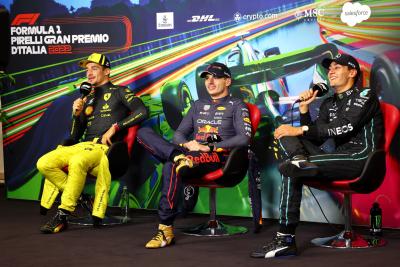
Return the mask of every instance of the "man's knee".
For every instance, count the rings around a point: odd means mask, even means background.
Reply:
[[[78,155],[73,157],[69,160],[68,165],[69,169],[75,169],[73,168],[83,169],[86,165],[87,167],[88,163],[85,159],[85,157],[80,156],[82,155]]]
[[[36,166],[40,173],[44,173],[53,167],[51,165],[52,162],[46,154],[40,158],[39,159],[36,164]]]
[[[153,134],[153,130],[151,128],[147,127],[142,127],[138,129],[137,134],[137,138],[142,139],[143,139],[147,136]]]

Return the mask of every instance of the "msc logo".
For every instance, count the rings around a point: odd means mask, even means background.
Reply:
[[[209,22],[220,21],[220,18],[214,18],[214,15],[195,15],[190,19],[186,21],[192,23],[199,22]]]
[[[314,9],[310,9],[302,11],[303,10],[298,10],[295,12],[295,16],[297,19],[298,20],[303,19],[307,21],[316,20],[321,20],[325,13],[324,9],[318,8],[319,9],[315,8]]]

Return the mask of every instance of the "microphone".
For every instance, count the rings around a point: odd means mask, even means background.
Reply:
[[[329,87],[324,83],[317,83],[313,85],[311,89],[314,91],[318,91],[317,96],[317,97],[321,97],[327,93],[329,92]],[[302,101],[302,99],[298,99],[292,104],[294,104],[298,103]]]
[[[87,82],[83,82],[80,86],[80,90],[81,96],[80,98],[82,99],[88,95],[91,91],[92,90],[92,86],[91,84]]]
[[[82,99],[86,97],[91,91],[92,90],[92,86],[91,84],[87,82],[83,82],[80,86],[80,91],[81,95],[80,99]],[[74,111],[75,113],[79,110],[75,109]]]

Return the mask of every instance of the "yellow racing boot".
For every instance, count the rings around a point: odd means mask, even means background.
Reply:
[[[174,239],[173,228],[174,227],[161,224],[159,224],[159,227],[157,233],[145,246],[145,247],[150,249],[166,247],[166,246],[174,244]]]
[[[189,158],[183,154],[179,154],[181,155],[175,156],[173,160],[176,165],[176,173],[179,173],[179,170],[183,167],[193,168],[193,161]]]

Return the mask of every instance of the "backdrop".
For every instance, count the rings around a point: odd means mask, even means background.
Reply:
[[[36,170],[36,162],[41,155],[53,149],[67,136],[70,128],[72,102],[80,95],[77,89],[85,79],[85,72],[76,63],[92,52],[106,53],[112,62],[112,83],[125,85],[141,97],[150,110],[150,117],[145,123],[167,139],[171,139],[175,129],[193,101],[204,96],[206,92],[198,74],[204,64],[215,61],[224,62],[232,69],[234,80],[231,93],[257,105],[262,113],[262,121],[256,136],[254,150],[260,162],[263,211],[263,217],[277,218],[281,186],[281,178],[277,170],[276,147],[272,133],[278,121],[291,123],[290,104],[300,91],[307,89],[311,83],[326,81],[326,73],[318,64],[322,58],[343,52],[353,54],[361,64],[363,73],[362,86],[368,86],[377,91],[383,101],[400,106],[399,77],[400,49],[400,4],[396,1],[363,1],[344,4],[349,1],[179,0],[89,0],[83,1],[49,0],[32,1],[28,0],[0,1],[10,13],[10,62],[6,70],[17,80],[14,85],[5,83],[1,91],[2,108],[8,119],[3,125],[6,181],[8,198],[39,200],[44,178]],[[129,171],[121,180],[112,182],[110,205],[119,205],[122,186],[128,186],[131,208],[153,209],[157,206],[161,181],[161,165],[138,145],[134,150]],[[373,201],[378,201],[383,209],[383,226],[400,228],[400,176],[399,129],[391,147],[384,184],[373,194],[353,196],[354,224],[368,224],[369,210]],[[218,213],[243,216],[251,216],[248,194],[248,179],[233,188],[217,190]],[[330,221],[338,223],[342,222],[342,196],[312,189]],[[308,188],[304,188],[304,196],[301,209],[301,220],[321,222],[325,221]],[[208,212],[207,191],[202,191],[194,211],[202,213]],[[293,122],[298,124],[298,110],[294,107]],[[318,102],[311,111],[315,117]],[[85,190],[89,191],[93,189],[89,184]]]

